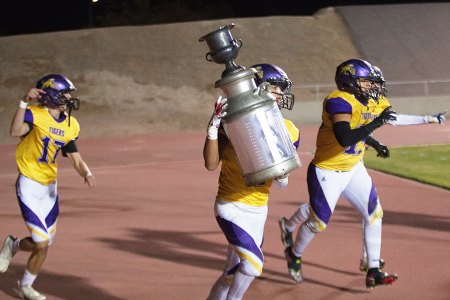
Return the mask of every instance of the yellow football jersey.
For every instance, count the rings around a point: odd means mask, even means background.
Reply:
[[[231,202],[238,202],[254,206],[263,206],[267,205],[269,193],[269,190],[272,184],[271,180],[266,181],[263,185],[257,186],[247,187],[245,183],[234,151],[231,143],[228,143],[222,155],[222,165],[219,180],[219,187],[217,197],[219,199]],[[283,120],[288,130],[290,138],[296,149],[298,148],[300,140],[299,135],[299,131],[290,120]]]
[[[32,128],[30,132],[22,138],[16,148],[16,161],[18,169],[21,174],[42,184],[47,185],[55,181],[57,176],[57,168],[56,157],[60,149],[72,140],[77,140],[80,129],[79,124],[75,118],[71,116],[70,123],[70,128],[68,125],[67,114],[63,114],[61,118],[57,120],[50,113],[47,108],[40,106],[31,106],[27,108],[25,115],[25,121],[32,124]]]
[[[340,146],[334,134],[332,118],[332,114],[343,113],[347,113],[351,114],[351,118],[350,125],[351,129],[355,129],[372,121],[374,117],[374,110],[376,106],[365,105],[356,99],[355,96],[344,91],[336,90],[327,96],[323,102],[322,123],[317,136],[315,156],[313,160],[313,164],[320,168],[338,171],[349,171],[363,157],[365,148],[364,141],[360,141],[346,148]]]
[[[292,121],[285,119],[284,118],[284,122],[286,126],[290,139],[292,142],[296,150],[298,148],[300,144],[300,132],[298,128],[296,127]]]
[[[368,104],[369,108],[369,110],[373,112],[375,118],[376,117],[380,115],[382,111],[391,106],[391,105],[387,98],[383,96],[382,96],[378,98],[378,102],[372,99],[371,98]]]

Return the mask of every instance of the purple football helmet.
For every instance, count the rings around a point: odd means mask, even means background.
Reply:
[[[279,108],[284,108],[290,110],[292,110],[294,103],[294,95],[290,92],[292,83],[285,72],[279,67],[272,64],[258,64],[251,67],[256,69],[259,72],[255,74],[255,82],[257,86],[258,86],[265,82],[269,83],[271,85],[280,87],[283,94],[281,94],[282,98],[282,102],[278,103]]]
[[[69,93],[76,90],[76,89],[72,82],[66,77],[62,75],[54,74],[49,74],[38,80],[36,84],[36,88],[43,90],[46,94],[39,99],[39,103],[44,106],[51,108],[55,108],[66,104],[69,110],[78,110],[80,106],[80,100],[77,98],[68,98],[64,96],[65,93]]]
[[[357,96],[362,100],[367,101],[371,98],[376,99],[377,97],[377,93],[376,88],[372,88],[371,90],[367,91],[363,91],[360,86],[358,82],[359,79],[363,79],[368,80],[374,82],[376,81],[376,75],[374,70],[371,64],[366,61],[359,59],[351,59],[342,63],[338,66],[336,70],[335,81],[338,88],[340,90],[346,91],[353,94]]]

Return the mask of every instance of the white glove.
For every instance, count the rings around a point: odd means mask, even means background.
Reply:
[[[444,115],[446,114],[447,110],[446,110],[442,112],[432,116],[428,116],[428,123],[438,123],[442,125],[444,125],[446,119]]]
[[[280,176],[273,179],[273,183],[275,184],[278,189],[282,189],[286,187],[287,186],[289,181],[288,180],[288,175],[290,174],[286,174],[281,176]]]
[[[218,138],[218,130],[220,126],[221,120],[227,113],[225,110],[227,106],[227,98],[222,98],[222,96],[219,96],[217,100],[216,99],[215,108],[213,114],[209,122],[208,127],[207,133],[208,139],[215,140]]]

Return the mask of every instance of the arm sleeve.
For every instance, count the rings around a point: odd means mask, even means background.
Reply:
[[[339,144],[343,147],[348,147],[364,139],[377,128],[379,127],[378,123],[373,121],[368,124],[355,129],[351,129],[349,122],[344,121],[340,121],[333,124],[334,134]],[[352,108],[350,104],[341,98],[333,98],[329,99],[325,105],[325,110],[330,114],[352,114]]]
[[[400,115],[397,115],[397,120],[393,121],[388,121],[388,124],[395,126],[396,126],[417,125],[430,123],[428,121],[428,116],[407,115]]]
[[[350,127],[350,122],[341,121],[333,124],[334,134],[339,144],[343,147],[348,147],[362,140],[366,139],[373,130],[377,127],[373,125],[372,122],[366,125],[352,130]]]
[[[375,149],[379,149],[378,148],[381,144],[371,136],[370,135],[366,138],[365,143],[366,145],[370,146]]]
[[[67,153],[71,153],[78,152],[77,146],[76,145],[75,140],[71,140],[71,141],[61,148],[62,151],[62,155],[65,157],[67,157]]]

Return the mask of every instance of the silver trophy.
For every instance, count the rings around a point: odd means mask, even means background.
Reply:
[[[234,39],[231,34],[230,30],[234,27],[234,24],[231,24],[221,27],[215,31],[208,34],[200,38],[199,41],[205,41],[210,49],[210,51],[206,55],[206,60],[220,64],[225,64],[226,68],[224,72],[222,73],[222,77],[229,73],[237,70],[244,67],[240,66],[237,66],[234,61],[238,54],[239,50],[242,45],[242,41]]]
[[[281,176],[301,166],[301,162],[291,141],[281,113],[276,103],[274,96],[267,91],[267,87],[263,84],[257,88],[254,80],[257,70],[253,68],[247,69],[245,67],[236,65],[235,60],[242,45],[242,41],[234,39],[230,31],[234,27],[234,23],[222,27],[200,38],[199,41],[206,41],[210,50],[206,55],[206,60],[220,64],[226,64],[221,79],[215,82],[215,87],[222,89],[228,99],[227,115],[223,118],[223,127],[235,151],[246,186],[254,186],[276,177]]]

